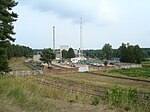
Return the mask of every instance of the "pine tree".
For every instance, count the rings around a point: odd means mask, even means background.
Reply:
[[[17,14],[12,11],[12,8],[16,6],[18,3],[13,0],[0,0],[0,53],[1,51],[0,56],[0,72],[7,72],[9,67],[8,68],[7,55],[7,48],[8,44],[6,43],[9,43],[11,41],[15,41],[15,38],[12,38],[12,36],[10,36],[15,34],[13,30],[14,29],[13,22],[16,21],[17,16],[18,18]]]
[[[7,53],[5,48],[0,47],[0,73],[3,72],[9,72],[10,70],[8,66],[7,57]]]

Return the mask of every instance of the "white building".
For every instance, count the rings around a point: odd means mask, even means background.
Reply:
[[[33,61],[36,62],[40,62],[41,55],[39,54],[35,55],[33,55]]]
[[[74,52],[77,57],[78,55],[78,50],[76,49],[74,49]]]
[[[88,60],[86,58],[82,57],[77,57],[75,58],[71,58],[71,62],[73,63],[77,63],[82,60],[83,61],[84,60]]]
[[[68,52],[69,46],[67,45],[60,45],[60,52],[63,50],[67,50]]]

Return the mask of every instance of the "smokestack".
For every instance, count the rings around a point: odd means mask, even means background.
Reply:
[[[82,17],[80,20],[80,46],[79,53],[79,57],[82,57],[83,55],[83,49],[82,46],[83,48],[82,43],[82,27],[83,29],[82,24]]]
[[[53,26],[53,49],[55,52],[55,26]]]

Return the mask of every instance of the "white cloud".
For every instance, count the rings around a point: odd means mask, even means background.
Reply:
[[[118,18],[116,12],[117,12],[116,8],[118,7],[114,7],[114,5],[109,3],[108,1],[103,1],[99,3],[98,12],[99,10],[99,18],[103,18],[104,21],[112,23],[117,22]]]
[[[16,36],[17,40],[16,43],[22,43],[30,46],[34,48],[41,48],[45,47],[52,46],[52,26],[55,25],[56,27],[57,35],[56,44],[58,49],[60,44],[67,44],[76,48],[80,47],[79,46],[79,27],[80,17],[83,17],[83,38],[84,48],[100,48],[105,44],[103,43],[110,42],[117,49],[122,42],[140,43],[139,44],[144,47],[149,46],[150,40],[149,38],[150,34],[146,32],[150,32],[150,21],[149,23],[150,17],[149,12],[150,8],[148,4],[150,3],[148,0],[140,1],[142,0],[127,0],[123,1],[115,0],[18,0],[20,2],[15,11],[17,11],[19,15],[19,19],[15,26],[15,30],[17,34]]]

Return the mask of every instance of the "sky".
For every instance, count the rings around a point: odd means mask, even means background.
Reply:
[[[52,38],[53,26],[55,26],[56,32],[56,48],[60,48],[60,45],[69,45],[70,47],[78,49],[80,45],[80,18],[82,18],[83,24],[82,34],[83,40],[83,49],[101,49],[105,43],[110,43],[114,49],[118,48],[123,43],[129,43],[133,45],[139,44],[138,45],[143,48],[150,48],[150,9],[149,4],[150,6],[150,0],[15,0],[19,2],[17,6],[12,10],[19,15],[17,22],[14,23],[16,35],[12,36],[16,38],[15,44],[18,44],[28,46],[34,49],[52,48],[53,44],[51,43],[53,42]]]

